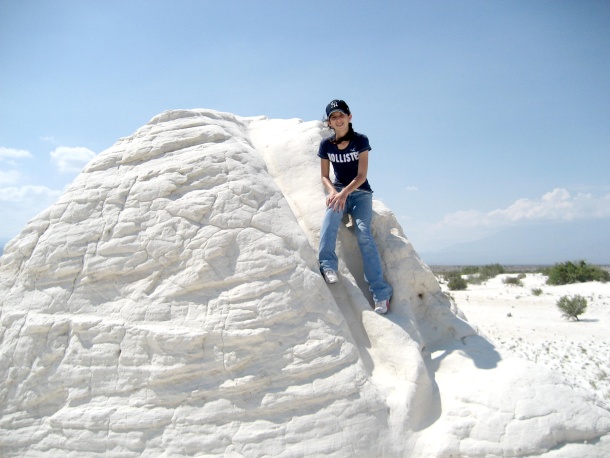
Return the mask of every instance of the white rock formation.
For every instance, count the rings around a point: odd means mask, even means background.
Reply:
[[[377,201],[373,228],[388,276],[395,289],[391,313],[383,317],[372,312],[355,241],[347,226],[340,234],[341,282],[328,288],[318,273],[316,254],[317,239],[325,205],[316,148],[324,132],[320,122],[245,118],[209,110],[165,112],[94,159],[54,206],[30,222],[20,235],[7,245],[0,266],[0,456],[178,456],[277,457],[324,456],[346,457],[605,456],[610,455],[610,411],[576,394],[564,380],[531,363],[503,357],[454,312],[429,269],[421,262],[391,212]]]

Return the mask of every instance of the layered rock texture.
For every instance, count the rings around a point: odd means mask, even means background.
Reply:
[[[247,118],[210,110],[166,111],[95,158],[54,205],[29,223],[6,247],[0,263],[0,456],[153,456],[294,457],[305,456],[374,457],[608,456],[610,452],[610,411],[575,392],[566,381],[536,365],[502,356],[456,312],[429,269],[422,263],[391,212],[376,201],[373,228],[388,279],[395,289],[390,315],[378,316],[372,310],[355,239],[348,224],[339,233],[340,283],[328,287],[318,272],[316,249],[324,210],[324,191],[319,178],[318,144],[326,132],[320,122]],[[378,153],[371,152],[371,168]]]

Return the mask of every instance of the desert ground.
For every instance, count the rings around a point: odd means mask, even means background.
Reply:
[[[438,276],[443,290],[447,292],[468,321],[505,355],[516,356],[546,366],[559,373],[579,392],[594,396],[607,409],[610,405],[610,283],[593,282],[555,286],[546,285],[547,277],[539,273],[527,273],[521,281],[523,286],[515,286],[504,283],[505,277],[514,277],[518,274],[502,274],[481,284],[469,284],[466,291],[449,291],[441,275]],[[577,320],[565,318],[556,304],[561,296],[573,296],[578,294],[586,298],[588,303],[586,311]],[[542,293],[535,295],[534,289],[541,289]]]

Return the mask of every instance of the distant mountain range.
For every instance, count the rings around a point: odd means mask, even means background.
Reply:
[[[610,265],[610,219],[593,221],[583,221],[559,224],[547,224],[507,229],[485,238],[473,242],[456,244],[439,250],[418,253],[427,265],[482,265],[498,263],[505,265],[549,265],[570,260],[584,260],[591,264]]]

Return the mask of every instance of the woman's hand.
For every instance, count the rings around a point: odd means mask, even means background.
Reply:
[[[349,194],[347,191],[346,193],[344,188],[340,193],[335,190],[328,195],[326,199],[326,204],[327,208],[331,208],[335,211],[339,212],[344,210],[347,198]]]

